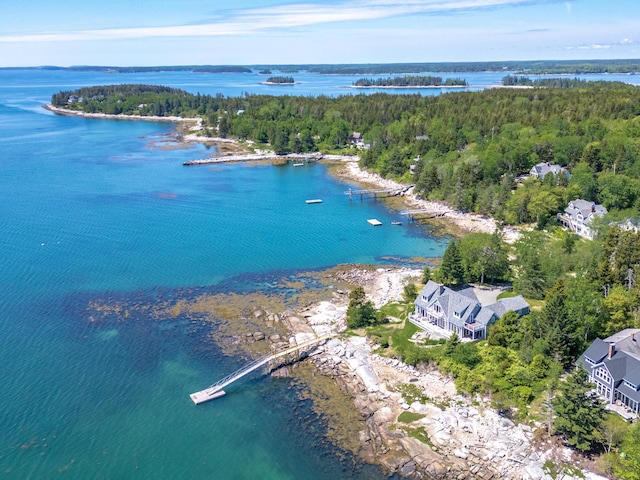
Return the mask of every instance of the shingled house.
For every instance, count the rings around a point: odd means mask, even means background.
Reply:
[[[559,165],[555,164],[551,164],[548,162],[543,162],[535,165],[530,169],[529,174],[534,177],[538,178],[542,181],[547,174],[559,175],[564,174],[568,179],[570,176],[569,172],[563,167]]]
[[[577,199],[569,202],[563,213],[558,213],[557,217],[561,224],[579,235],[589,239],[593,239],[594,233],[591,227],[591,224],[594,218],[608,214],[607,209],[603,206],[589,201]]]
[[[422,290],[416,299],[414,312],[409,318],[411,322],[423,329],[428,329],[428,323],[456,333],[460,338],[481,339],[486,339],[488,327],[508,311],[512,310],[521,315],[529,314],[529,305],[522,296],[501,299],[496,303],[484,306],[480,303],[471,287],[456,291],[430,280]]]
[[[589,372],[589,380],[595,384],[597,393],[609,404],[614,404],[625,407],[629,411],[634,412],[637,416],[640,412],[640,329],[625,329],[603,340],[597,338],[577,361]]]

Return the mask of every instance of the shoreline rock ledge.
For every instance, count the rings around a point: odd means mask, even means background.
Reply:
[[[481,400],[475,401],[457,394],[452,379],[426,367],[416,368],[374,353],[367,337],[332,338],[309,355],[309,359],[319,373],[332,378],[344,393],[349,394],[365,422],[365,428],[360,433],[361,448],[359,453],[364,461],[381,465],[389,473],[411,478],[447,480],[495,479],[522,480],[552,480],[551,476],[545,472],[544,465],[548,459],[555,463],[558,456],[570,464],[570,449],[542,449],[533,442],[533,429],[525,424],[518,425],[500,415]],[[309,335],[311,328],[318,335],[343,332],[346,328],[344,299],[334,298],[334,302],[320,302],[298,313],[298,322],[289,325],[295,331]],[[400,298],[403,280],[411,274],[406,271],[377,270],[372,292],[366,296],[376,303],[383,298]],[[585,470],[580,478],[607,480]],[[564,473],[563,480],[574,478]],[[398,418],[404,411],[411,414]]]
[[[527,426],[518,426],[489,409],[480,410],[459,396],[443,396],[430,402],[408,401],[401,392],[380,378],[379,371],[388,379],[397,371],[398,380],[413,384],[423,391],[425,384],[433,382],[434,373],[422,372],[397,360],[384,358],[371,353],[365,338],[353,337],[346,340],[331,339],[311,361],[321,374],[333,378],[342,390],[353,397],[355,406],[364,418],[366,426],[360,437],[362,445],[360,455],[365,461],[381,464],[386,471],[412,478],[455,479],[549,479],[543,470],[544,460],[532,447],[529,437],[532,433]],[[398,416],[405,411],[424,416],[409,424],[398,423]],[[408,435],[409,430],[423,430],[432,446]]]

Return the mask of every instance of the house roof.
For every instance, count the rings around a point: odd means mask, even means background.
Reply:
[[[592,343],[578,360],[587,369],[605,366],[613,378],[615,386],[629,396],[635,399],[640,399],[640,392],[624,386],[623,379],[636,386],[640,386],[640,356],[635,355],[640,351],[640,329],[626,329],[603,340],[598,338]],[[585,358],[595,361],[595,365],[591,365],[586,362]],[[609,357],[610,346],[614,347],[611,357]]]
[[[415,303],[420,307],[426,309],[437,303],[440,307],[447,320],[459,326],[467,326],[472,323],[479,324],[486,326],[492,321],[502,316],[506,311],[511,310],[519,312],[528,311],[529,305],[521,296],[503,299],[494,304],[482,307],[472,287],[455,291],[430,280],[421,291]]]
[[[640,329],[625,329],[605,339],[604,342],[613,343],[616,349],[626,353],[640,362]]]
[[[562,172],[568,173],[564,168],[559,165],[555,164],[551,164],[547,162],[537,163],[531,170],[530,173],[535,174],[543,179],[546,174],[551,173],[556,175]]]
[[[580,199],[571,201],[564,211],[568,215],[573,219],[576,220],[579,212],[585,221],[588,221],[591,217],[596,215],[601,216],[609,212],[604,206],[596,204],[595,203]]]
[[[522,296],[518,294],[518,296],[500,299],[499,299],[497,303],[489,307],[495,306],[494,311],[500,316],[504,315],[508,311],[513,311],[519,313],[528,312],[530,306]]]
[[[637,402],[640,402],[640,392],[634,390],[623,383],[622,383],[617,387],[617,391],[618,390],[628,397],[632,399]]]
[[[596,338],[583,354],[581,357],[587,357],[595,363],[600,363],[608,354],[609,348],[609,344],[599,338]]]

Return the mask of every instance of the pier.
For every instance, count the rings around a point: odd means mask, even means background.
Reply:
[[[325,157],[321,154],[309,154],[305,155],[299,154],[294,154],[280,155],[272,153],[267,153],[265,154],[226,155],[219,157],[213,157],[204,159],[194,160],[183,162],[183,166],[195,166],[235,162],[258,161],[277,160],[281,161],[283,160],[287,161],[291,160],[306,163],[314,162],[320,160]]]
[[[415,185],[410,185],[399,188],[395,188],[372,190],[356,190],[350,189],[344,192],[345,195],[348,195],[350,200],[352,200],[354,196],[359,196],[361,201],[365,198],[377,198],[378,196],[383,197],[397,196],[404,193]]]
[[[417,216],[428,219],[431,218],[441,217],[450,212],[452,210],[445,208],[426,208],[422,209],[403,210],[399,212],[400,214],[408,217],[409,221],[415,221]]]
[[[305,350],[309,349],[318,345],[333,337],[333,335],[326,334],[286,349],[282,351],[265,355],[251,362],[234,372],[211,385],[207,388],[201,391],[190,394],[190,397],[196,405],[221,397],[225,394],[223,389],[236,381],[266,365],[269,365],[269,371],[288,363],[293,363],[300,359]]]

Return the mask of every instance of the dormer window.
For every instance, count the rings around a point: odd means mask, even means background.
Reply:
[[[454,311],[454,317],[459,318],[461,317],[461,313],[458,311]]]
[[[584,358],[586,362],[587,363],[591,365],[593,365],[596,363],[593,360],[588,357],[585,356]]]
[[[630,382],[626,380],[624,380],[624,384],[628,387],[635,391],[639,390],[638,389],[638,386],[634,385]]]

